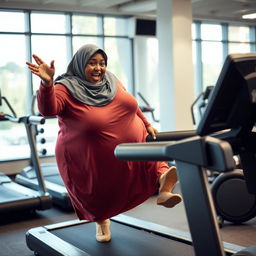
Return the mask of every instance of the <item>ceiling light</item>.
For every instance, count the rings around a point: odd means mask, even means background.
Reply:
[[[252,14],[247,14],[242,16],[243,19],[256,19],[256,13],[250,13]]]

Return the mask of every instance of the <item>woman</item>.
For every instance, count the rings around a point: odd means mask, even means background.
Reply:
[[[121,82],[110,72],[106,70],[107,62],[107,55],[103,50],[94,45],[85,45],[78,50],[67,67],[66,73],[60,76],[53,82],[55,70],[53,60],[48,67],[38,56],[33,55],[36,64],[26,62],[31,72],[41,78],[41,83],[38,93],[38,107],[41,114],[45,116],[57,116],[60,129],[56,146],[56,159],[60,173],[79,219],[84,219],[96,222],[96,239],[100,242],[106,242],[111,239],[110,224],[110,217],[126,211],[140,204],[153,194],[159,186],[159,192],[157,203],[166,207],[172,207],[181,201],[181,195],[169,193],[177,181],[175,167],[169,168],[166,162],[135,162],[117,160],[114,155],[114,149],[118,144],[128,142],[144,142],[148,133],[155,137],[156,131],[146,119],[138,107],[136,99],[126,91]]]

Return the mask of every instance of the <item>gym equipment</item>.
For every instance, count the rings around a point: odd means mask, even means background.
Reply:
[[[222,172],[234,169],[233,153],[240,153],[241,158],[247,165],[242,164],[247,175],[246,183],[250,192],[255,193],[256,175],[252,167],[256,162],[251,130],[256,118],[256,109],[250,97],[250,92],[256,89],[256,77],[254,72],[256,65],[256,54],[228,56],[221,73],[220,78],[197,130],[197,136],[175,142],[162,142],[132,143],[122,144],[116,147],[115,154],[121,160],[148,160],[153,161],[174,159],[176,163],[193,244],[194,256],[222,256],[231,254],[243,256],[256,256],[256,247],[245,248],[238,252],[225,250],[220,238],[216,214],[206,174],[205,168]],[[132,230],[132,234],[122,221],[121,231],[115,224],[111,227],[113,235],[110,243],[96,243],[95,238],[95,230],[86,229],[87,224],[79,220],[76,225],[59,224],[58,227],[41,227],[29,230],[26,236],[28,248],[41,255],[150,255],[191,255],[191,250],[180,251],[186,247],[186,239],[177,240],[177,235],[171,236],[154,228],[151,224],[147,223],[151,238],[148,244],[145,236],[144,227],[129,226]],[[162,240],[161,236],[168,239],[167,244],[175,242],[171,247],[157,246]],[[206,135],[216,132],[222,139],[214,138]],[[156,246],[158,251],[153,251]],[[242,106],[240,110],[237,106]]]
[[[49,193],[46,191],[43,178],[42,179],[41,171],[38,158],[34,157],[32,160],[34,164],[36,173],[36,178],[39,184],[38,191],[31,190],[14,182],[6,175],[2,173],[0,175],[0,213],[4,213],[16,211],[21,210],[42,210],[49,209],[52,205],[52,199]],[[26,129],[27,136],[31,152],[36,150],[35,146],[35,142],[32,133],[32,125],[40,123],[43,124],[45,120],[43,117],[31,116],[26,116],[17,118],[15,113],[7,99],[1,95],[1,103],[5,102],[11,111],[11,115],[2,113],[0,115],[0,121],[9,121],[17,123],[23,123]]]
[[[42,174],[44,178],[46,188],[49,193],[53,199],[53,203],[58,206],[65,210],[74,210],[69,196],[62,179],[59,173],[58,168],[56,163],[42,163],[41,166]],[[37,190],[38,188],[38,180],[37,182],[35,167],[32,160],[30,165],[23,169],[20,173],[16,175],[15,180],[17,183],[32,189]],[[34,108],[36,98],[35,94],[32,98],[31,111],[33,115],[41,116],[35,113]],[[34,154],[38,155],[37,151],[31,153],[31,159],[38,156],[32,155]],[[36,125],[35,128],[35,136],[39,133]]]
[[[242,169],[237,169],[236,166],[234,170],[227,173],[220,173],[216,171],[207,170],[208,180],[211,185],[211,188],[214,204],[217,212],[219,225],[222,226],[224,221],[228,221],[237,224],[248,221],[256,216],[256,195],[251,194],[248,192]],[[153,139],[151,135],[148,135],[146,141],[150,142],[155,141],[176,141],[196,135],[196,130],[185,130],[183,131],[160,132],[156,134],[156,139]],[[171,164],[175,164],[172,160]]]
[[[53,201],[54,204],[66,210],[73,210],[73,206],[72,206],[68,193],[60,176],[57,165],[54,163],[41,163],[41,167],[42,173],[47,191],[52,197]],[[34,165],[30,165],[30,166],[25,167],[20,173],[16,175],[15,180],[17,183],[37,191],[38,187],[38,182],[36,176],[36,174]]]
[[[199,123],[202,117],[208,102],[209,98],[214,87],[215,86],[207,86],[205,90],[199,94],[195,100],[191,105],[191,112],[193,124],[195,125]]]
[[[151,106],[147,100],[146,101],[145,97],[139,92],[137,93],[142,100],[145,104],[144,106],[139,106],[142,112],[147,112],[151,113],[152,120],[155,122],[159,122],[159,120],[155,118],[155,117],[154,113],[155,109],[151,107]]]
[[[222,226],[225,220],[237,224],[248,221],[256,216],[256,195],[250,194],[248,191],[241,166],[239,164],[239,156],[235,156],[237,159],[237,165],[233,172],[223,173],[219,174],[219,173],[215,171],[209,171],[208,175],[208,179],[211,184],[211,189],[213,197],[214,204],[217,212],[219,224]],[[215,86],[208,86],[205,91],[200,94],[196,99],[192,105],[191,108],[192,117],[194,125],[198,125],[199,124],[205,110],[214,87]],[[166,140],[169,140],[167,135]]]
[[[226,60],[216,86],[213,91],[201,120],[197,128],[197,136],[176,142],[133,143],[122,144],[117,147],[115,153],[120,160],[150,160],[150,161],[175,159],[176,164],[191,234],[196,255],[225,255],[219,235],[219,228],[217,224],[217,217],[209,185],[207,178],[206,169],[222,172],[227,172],[231,170],[235,167],[234,154],[239,155],[243,169],[247,189],[255,204],[256,186],[256,176],[255,167],[256,161],[255,132],[253,129],[256,119],[256,102],[255,98],[256,88],[256,54],[240,54],[236,55],[229,55]],[[256,245],[239,251],[234,255],[256,255]],[[227,200],[222,208],[228,207]],[[240,185],[235,184],[238,190]],[[236,176],[242,174],[237,172]],[[235,196],[231,193],[230,197]],[[222,189],[218,192],[221,193]]]

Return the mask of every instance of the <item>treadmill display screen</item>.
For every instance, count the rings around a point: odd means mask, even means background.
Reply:
[[[246,54],[236,54],[228,55],[225,61],[219,77],[211,95],[203,116],[197,127],[197,134],[203,136],[215,132],[227,129],[246,127],[252,127],[254,125],[256,116],[254,112],[256,100],[256,53],[248,53]]]

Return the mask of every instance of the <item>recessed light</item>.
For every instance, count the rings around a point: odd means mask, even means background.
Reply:
[[[256,13],[250,13],[252,14],[247,14],[242,16],[243,19],[256,19]]]

